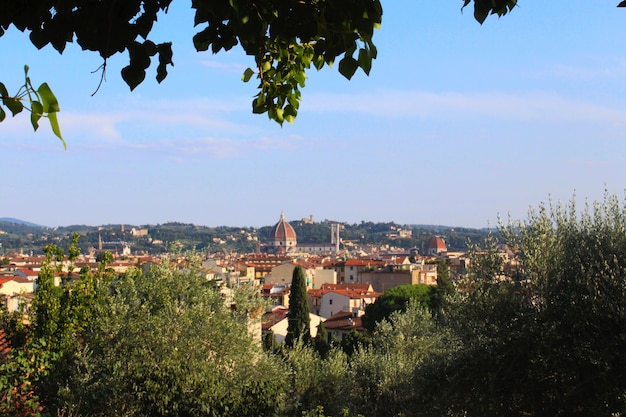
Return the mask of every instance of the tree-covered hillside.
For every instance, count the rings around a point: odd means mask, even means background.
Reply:
[[[258,242],[261,249],[268,241],[272,226],[265,226],[258,229],[250,227],[212,227],[176,222],[172,222],[156,225],[122,225],[118,224],[97,226],[77,225],[54,228],[47,228],[14,223],[0,222],[0,250],[6,253],[13,251],[28,253],[41,254],[45,245],[52,243],[65,247],[70,245],[73,233],[79,233],[81,237],[79,245],[84,254],[99,247],[102,242],[102,248],[121,253],[124,245],[128,245],[133,253],[157,254],[174,250],[195,250],[208,253],[225,252],[251,253],[256,250]],[[340,238],[344,241],[356,245],[368,245],[387,246],[400,249],[416,248],[423,254],[429,238],[436,235],[443,236],[450,251],[466,251],[468,240],[481,243],[488,234],[484,229],[456,228],[441,226],[415,226],[386,223],[362,222],[353,224],[341,223]],[[299,243],[331,243],[331,224],[336,223],[329,220],[319,222],[311,223],[300,221],[290,222],[296,232]],[[411,236],[399,237],[399,230],[410,231]]]

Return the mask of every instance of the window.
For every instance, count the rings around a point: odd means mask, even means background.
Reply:
[[[333,300],[331,298],[329,301],[330,306],[331,305],[333,304]]]

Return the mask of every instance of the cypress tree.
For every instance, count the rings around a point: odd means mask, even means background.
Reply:
[[[322,359],[326,359],[331,349],[331,347],[328,336],[328,333],[325,328],[324,322],[320,321],[318,328],[317,334],[313,341],[314,343],[314,347]]]
[[[287,346],[293,346],[296,341],[300,339],[304,343],[309,343],[311,338],[310,335],[310,320],[307,291],[304,272],[301,266],[298,265],[294,270],[291,283],[290,294],[289,311],[287,316],[288,320],[288,327],[285,342]]]

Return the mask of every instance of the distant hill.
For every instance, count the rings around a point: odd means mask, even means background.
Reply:
[[[62,248],[70,247],[73,233],[80,233],[79,247],[84,254],[101,244],[107,249],[118,250],[122,244],[130,244],[134,253],[163,253],[174,245],[181,250],[193,250],[210,253],[228,251],[239,253],[251,253],[256,250],[258,241],[263,246],[268,240],[273,225],[258,228],[234,227],[221,226],[210,227],[178,222],[169,222],[161,225],[141,226],[146,230],[145,234],[137,235],[131,233],[133,226],[115,224],[96,226],[76,225],[50,228],[21,220],[7,217],[0,219],[0,242],[4,251],[11,250],[26,252],[41,253],[45,246],[52,243]],[[406,250],[416,247],[420,253],[425,253],[425,246],[431,237],[437,235],[443,238],[449,251],[462,252],[468,250],[468,242],[482,243],[488,234],[487,230],[436,225],[399,225],[392,222],[384,223],[364,222],[351,224],[343,223],[340,235],[341,240],[357,246],[370,245]],[[336,222],[327,221],[312,223],[295,220],[290,223],[295,230],[299,243],[329,243],[331,239],[331,224]],[[399,229],[412,232],[400,237],[397,233]]]
[[[29,222],[14,218],[5,217],[1,218],[0,217],[0,222],[10,223],[32,227],[39,227],[44,228],[47,226],[44,226]]]

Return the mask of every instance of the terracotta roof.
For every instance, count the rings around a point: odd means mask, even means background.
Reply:
[[[15,276],[2,276],[4,277],[0,277],[0,287],[6,283],[14,280],[15,278]]]
[[[440,236],[434,236],[429,239],[429,240],[426,246],[427,250],[434,249],[436,249],[440,251],[446,251],[447,249],[445,242]]]
[[[309,262],[306,260],[299,259],[292,262],[294,265],[298,265],[302,267],[304,269],[314,269],[316,265],[313,263]]]
[[[344,290],[338,289],[340,290],[335,290],[327,291],[326,293],[332,292],[341,295],[345,296],[351,299],[376,298],[381,294],[374,292],[369,292],[349,290]]]
[[[16,282],[19,283],[32,283],[33,281],[31,279],[22,277],[20,276],[13,276],[11,280]],[[6,282],[8,282],[7,280]]]
[[[271,311],[265,313],[262,318],[262,330],[267,331],[273,326],[286,318],[288,313],[289,309],[284,307],[276,307]]]
[[[317,289],[312,289],[307,291],[308,295],[315,298],[317,297],[321,297],[326,294],[332,292],[354,299],[371,298],[377,298],[381,294],[370,290],[370,284],[323,284],[321,288]]]
[[[370,259],[349,259],[345,261],[345,266],[383,266],[387,264],[383,261],[376,260]]]
[[[34,271],[30,269],[20,268],[18,268],[15,272],[19,271],[20,272],[28,277],[37,277],[39,273],[38,271]]]
[[[327,283],[321,285],[320,289],[325,290],[335,290],[342,289],[358,291],[363,291],[367,292],[370,288],[370,284],[366,283],[365,284],[361,283],[353,283],[333,284]]]
[[[344,331],[348,332],[352,330],[365,331],[365,329],[362,325],[361,317],[354,317],[350,311],[342,311],[335,314],[329,318],[324,321],[324,327],[328,330],[340,331]]]
[[[293,228],[285,219],[284,213],[281,213],[281,217],[279,221],[272,229],[270,233],[270,241],[296,241],[296,234]]]

